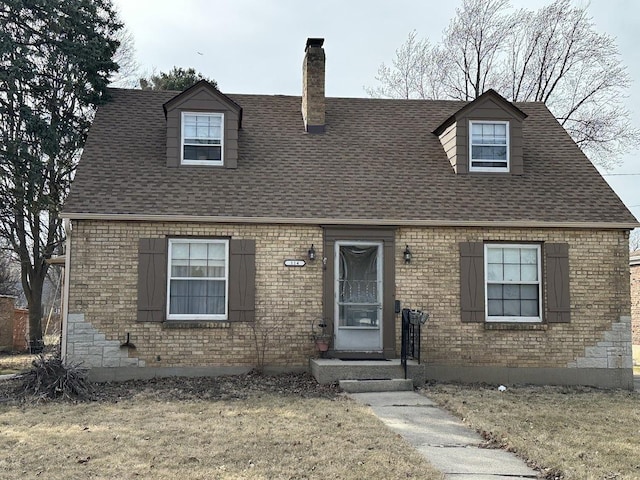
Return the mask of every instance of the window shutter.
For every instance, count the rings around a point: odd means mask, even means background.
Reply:
[[[139,242],[138,271],[138,295],[137,320],[141,322],[161,322],[165,320],[165,316],[167,260],[167,244],[165,238],[141,238]]]
[[[569,250],[568,244],[555,244],[549,243],[545,245],[546,266],[545,275],[547,299],[547,323],[566,323],[570,322],[569,270],[568,250]]]
[[[482,242],[464,242],[460,244],[460,294],[461,316],[462,322],[485,322],[484,294],[484,246]]]
[[[249,322],[254,321],[255,317],[255,240],[236,240],[232,239],[229,243],[230,254],[229,267],[229,320],[234,321]]]

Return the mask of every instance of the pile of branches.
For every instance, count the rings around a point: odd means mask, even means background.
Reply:
[[[21,381],[17,391],[22,395],[34,397],[39,400],[47,400],[60,398],[70,400],[87,400],[92,398],[94,392],[91,384],[87,378],[87,371],[78,364],[64,363],[59,355],[45,357],[41,354],[32,363],[32,368],[20,376]]]

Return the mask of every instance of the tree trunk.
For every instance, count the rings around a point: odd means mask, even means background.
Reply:
[[[42,327],[42,306],[41,302],[42,296],[42,286],[41,284],[38,295],[34,295],[31,302],[30,301],[28,306],[29,314],[29,344],[31,353],[41,353],[44,347]]]
[[[36,268],[27,267],[28,271],[27,275],[23,275],[23,280],[26,276],[29,279],[28,284],[28,288],[24,288],[26,298],[29,312],[29,345],[32,353],[41,353],[44,345],[42,327],[42,301],[43,287],[47,269],[47,265],[42,259],[42,263]]]

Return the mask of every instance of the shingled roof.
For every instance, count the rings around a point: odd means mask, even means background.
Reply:
[[[299,96],[227,95],[243,109],[242,128],[239,132],[238,169],[192,166],[166,167],[166,127],[163,105],[179,92],[113,89],[111,101],[98,109],[63,215],[69,218],[153,219],[160,218],[296,223],[363,223],[381,225],[545,225],[635,227],[636,220],[542,103],[514,103],[527,117],[523,124],[524,174],[455,174],[437,136],[431,132],[467,103],[452,101],[326,98],[326,133],[313,135],[304,132]]]

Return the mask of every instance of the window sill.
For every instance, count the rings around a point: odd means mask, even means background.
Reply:
[[[224,161],[204,160],[182,160],[181,163],[182,166],[196,166],[217,167],[224,167]]]
[[[219,329],[230,328],[231,323],[227,321],[209,321],[199,320],[195,321],[183,320],[168,320],[163,323],[163,329]]]
[[[522,331],[527,330],[546,331],[548,328],[548,324],[544,323],[529,323],[521,322],[523,323],[511,322],[485,322],[484,327],[485,330],[511,330]]]
[[[483,169],[473,168],[469,168],[468,172],[471,174],[500,174],[511,173],[509,168]]]

